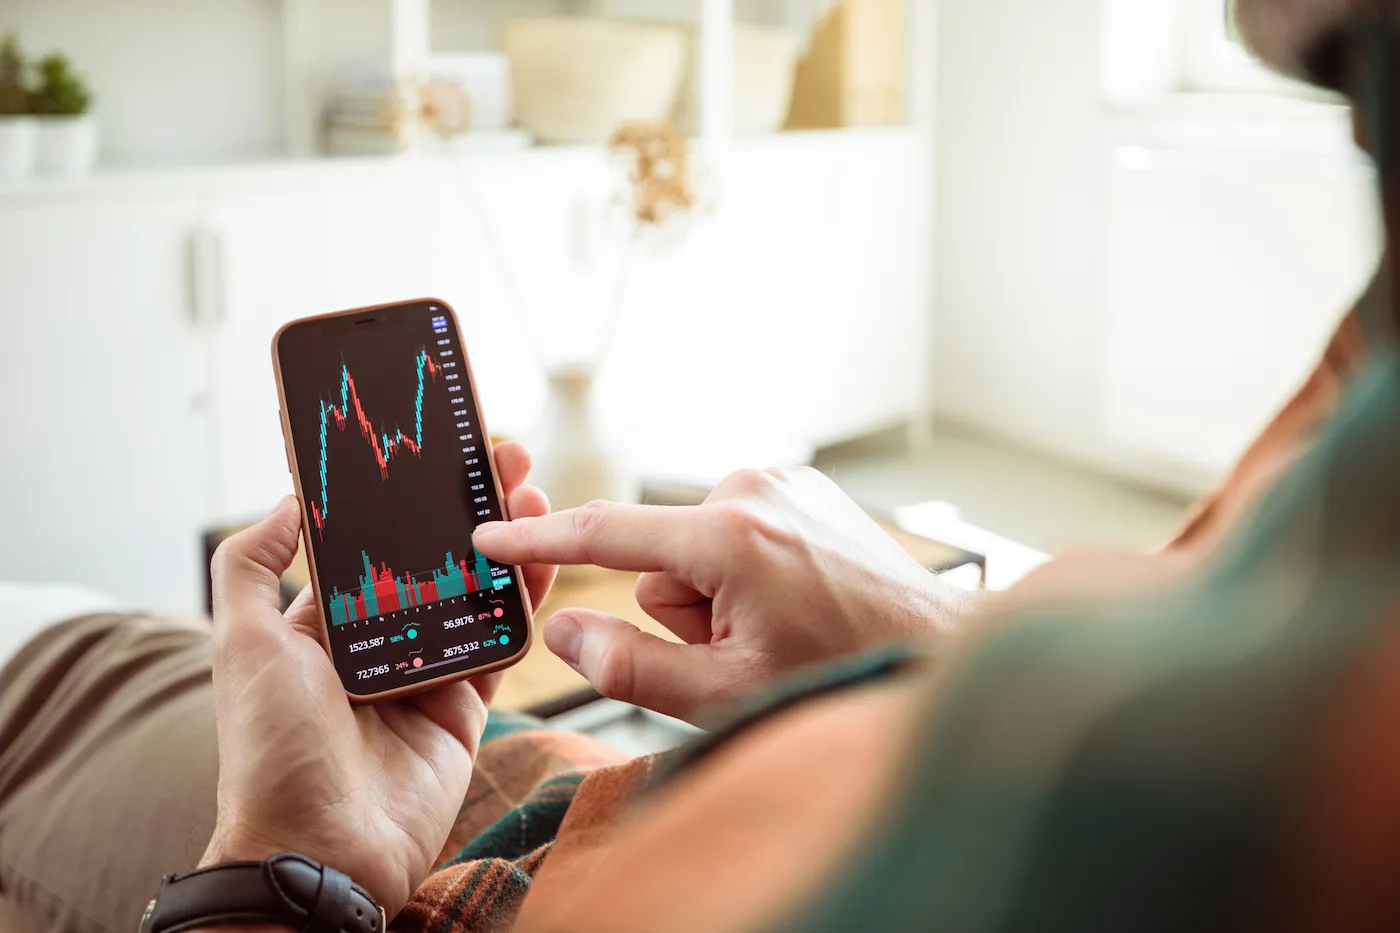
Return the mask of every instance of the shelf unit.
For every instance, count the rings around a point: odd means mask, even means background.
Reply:
[[[694,31],[691,84],[696,106],[687,128],[702,149],[721,151],[734,140],[735,23],[780,25],[804,36],[836,0],[274,0],[254,5],[241,0],[213,0],[171,8],[170,0],[131,0],[118,11],[104,0],[19,0],[15,12],[0,16],[0,26],[17,28],[32,49],[67,49],[95,84],[104,144],[103,169],[182,167],[312,158],[318,154],[318,129],[324,104],[356,70],[388,80],[433,72],[436,57],[450,51],[489,51],[493,32],[511,17],[550,14],[661,19],[687,23]],[[933,112],[932,62],[935,3],[906,0],[909,125],[931,131]],[[444,22],[444,9],[475,20],[467,48],[453,49],[456,34]],[[144,66],[134,68],[128,49],[139,54]]]
[[[282,0],[283,60],[283,83],[286,102],[283,130],[289,152],[300,157],[316,151],[315,135],[327,74],[346,65],[325,43],[330,12],[326,0]],[[698,136],[707,149],[723,144],[732,137],[733,109],[733,31],[735,20],[735,0],[687,0],[686,7],[694,7],[698,38],[695,75],[699,101]],[[386,39],[381,51],[383,72],[391,80],[409,79],[432,72],[436,53],[432,33],[434,0],[378,0]],[[614,3],[560,0],[555,9],[561,13],[593,12],[609,15]]]

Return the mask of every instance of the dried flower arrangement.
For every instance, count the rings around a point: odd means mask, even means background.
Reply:
[[[628,178],[631,216],[639,227],[662,225],[675,217],[689,213],[697,203],[692,181],[689,147],[685,138],[675,127],[665,123],[631,122],[620,125],[608,141],[608,150],[629,160]]]
[[[543,359],[546,369],[558,364],[599,369],[608,350],[622,310],[636,253],[650,245],[663,246],[684,234],[687,221],[706,213],[708,202],[699,192],[696,167],[687,138],[672,125],[664,122],[627,122],[616,127],[605,146],[617,165],[617,188],[612,192],[609,216],[623,228],[616,242],[621,248],[616,266],[610,271],[611,289],[607,302],[583,302],[580,307],[556,309],[559,316],[550,327],[554,331],[572,331],[567,360]],[[524,321],[538,320],[514,273],[515,265],[487,207],[457,160],[448,160],[456,183],[468,206],[467,214],[480,226],[485,245],[491,252],[504,289]],[[457,124],[452,120],[423,119],[435,113],[415,106],[403,114],[429,127]],[[447,114],[460,112],[449,87],[446,94]],[[538,333],[530,343],[537,346],[550,343]],[[617,232],[617,223],[602,223],[606,226]]]
[[[628,233],[623,256],[614,281],[610,303],[604,308],[595,367],[600,366],[610,347],[622,311],[636,252],[649,240],[659,243],[663,236],[679,234],[688,220],[700,213],[700,200],[697,193],[690,149],[687,139],[671,123],[638,121],[621,124],[610,136],[606,147],[623,169],[623,182],[614,198],[614,205],[624,217]]]
[[[386,128],[394,138],[407,139],[417,127],[426,130],[446,142],[469,131],[471,124],[471,101],[457,80],[433,77],[425,80],[411,80],[402,82],[395,87],[390,95],[385,115]]]
[[[619,264],[612,271],[610,303],[567,309],[574,324],[584,324],[578,344],[569,347],[568,358],[554,361],[548,368],[549,404],[535,440],[538,456],[537,480],[558,507],[578,506],[591,499],[635,500],[636,486],[623,450],[607,439],[595,408],[594,383],[614,343],[614,333],[620,323],[636,254],[647,245],[658,245],[684,231],[685,221],[699,213],[694,167],[687,139],[672,125],[656,122],[629,122],[616,127],[606,145],[620,169],[612,205],[626,232]]]
[[[594,412],[593,385],[613,343],[636,254],[649,244],[662,244],[684,233],[685,221],[705,213],[705,199],[698,194],[694,161],[686,138],[670,124],[634,122],[621,125],[608,137],[607,150],[619,167],[610,213],[621,221],[625,231],[617,266],[609,265],[611,293],[607,304],[588,301],[555,310],[560,315],[551,323],[549,338],[537,331],[527,343],[538,349],[554,341],[564,352],[542,357],[549,384],[549,404],[534,439],[538,459],[535,479],[559,508],[598,498],[629,500],[634,492],[624,457],[604,439]],[[492,221],[492,213],[477,196],[470,180],[454,160],[455,176],[490,249],[505,289],[527,324],[533,317],[512,271],[513,264]]]

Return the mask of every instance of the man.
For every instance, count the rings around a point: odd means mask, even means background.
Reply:
[[[493,559],[527,565],[527,584],[538,601],[560,561],[641,570],[640,602],[685,643],[661,643],[606,615],[566,609],[545,628],[545,643],[609,695],[688,717],[801,667],[805,676],[674,760],[605,763],[601,754],[572,746],[543,756],[584,765],[581,779],[545,767],[539,788],[494,809],[495,826],[471,811],[497,739],[482,744],[493,678],[370,709],[351,709],[314,632],[315,616],[305,596],[285,616],[277,610],[277,580],[295,552],[300,514],[291,500],[221,549],[215,563],[214,698],[219,742],[215,824],[171,846],[209,787],[113,789],[91,771],[94,758],[115,772],[135,759],[174,768],[169,698],[187,698],[192,719],[208,689],[187,656],[201,638],[155,620],[80,619],[23,649],[0,688],[0,883],[50,928],[117,929],[144,899],[97,831],[120,827],[134,861],[170,852],[160,870],[186,870],[206,836],[202,864],[213,867],[291,852],[340,870],[405,930],[1118,929],[1393,929],[1400,907],[1392,866],[1400,843],[1400,745],[1387,739],[1400,697],[1400,491],[1400,368],[1385,275],[1343,326],[1319,369],[1167,552],[1151,557],[1089,555],[1053,563],[982,611],[983,621],[963,635],[972,606],[919,569],[824,478],[812,473],[738,473],[698,508],[672,511],[606,504],[554,515],[523,481],[529,462],[519,447],[502,447],[500,469],[515,523],[480,528],[474,543]],[[1378,20],[1356,36],[1384,38],[1365,54],[1343,19],[1360,1],[1242,2],[1242,23],[1275,64],[1352,91],[1399,60],[1400,32]],[[309,896],[308,929],[353,900],[329,872]],[[817,673],[812,666],[892,643],[916,644]],[[176,741],[192,759],[208,758],[196,724]],[[140,813],[102,814],[92,801],[140,800]],[[123,674],[135,672],[156,691],[124,696]],[[84,853],[105,847],[96,870]]]

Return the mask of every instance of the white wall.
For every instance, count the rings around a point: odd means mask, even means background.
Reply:
[[[1275,100],[1187,95],[1132,114],[1105,105],[1101,75],[1102,0],[941,0],[939,30],[939,217],[936,403],[944,416],[1092,466],[1194,491],[1212,479],[1298,380],[1373,261],[1377,239],[1364,173],[1345,149],[1343,112]],[[1115,166],[1124,145],[1175,158],[1186,153],[1211,167],[1192,178],[1165,175],[1176,197],[1142,197],[1155,213],[1148,218],[1120,200]],[[1129,324],[1173,305],[1188,309],[1199,340],[1153,344],[1153,328]],[[1195,432],[1172,397],[1173,379],[1195,380],[1195,400],[1220,400],[1189,411],[1203,429]],[[1269,365],[1248,365],[1264,340],[1282,357]],[[1151,301],[1152,276],[1171,280],[1171,300]],[[1154,383],[1123,381],[1146,362],[1154,369]],[[1220,258],[1234,242],[1244,247],[1246,262]],[[1292,146],[1300,157],[1282,165],[1276,153]],[[1168,446],[1140,443],[1155,433],[1173,438]],[[1284,201],[1281,210],[1261,209],[1264,195]],[[1274,322],[1277,332],[1243,326],[1261,320]],[[1211,250],[1200,242],[1228,230]],[[1124,385],[1142,395],[1125,400]]]
[[[102,127],[104,156],[108,162],[155,161],[264,155],[280,149],[282,128],[280,53],[282,0],[5,0],[0,5],[0,32],[17,29],[27,50],[35,55],[60,48],[95,88],[97,114]]]
[[[941,412],[1059,452],[1089,452],[1102,440],[1097,412],[1108,297],[1110,133],[1098,101],[1098,0],[945,0],[940,4],[938,59],[938,310],[936,329],[935,400]]]
[[[1382,234],[1374,206],[1374,171],[1352,155],[1239,153],[1170,151],[1123,147],[1115,175],[1114,276],[1104,388],[1105,429],[1109,440],[1143,461],[1169,466],[1182,475],[1212,477],[1238,458],[1243,444],[1260,430],[1333,332],[1340,308],[1348,306],[1373,275]]]
[[[235,162],[281,155],[290,147],[304,150],[322,100],[365,66],[384,71],[390,51],[388,0],[5,0],[0,3],[0,32],[15,29],[32,56],[56,49],[66,52],[93,87],[102,135],[102,162],[121,166]],[[302,31],[291,37],[286,27],[290,19]],[[293,56],[283,54],[289,42],[297,44]]]
[[[570,0],[433,0],[431,7],[431,43],[435,52],[476,52],[494,50],[502,27],[508,19],[519,16],[558,15],[570,12]]]

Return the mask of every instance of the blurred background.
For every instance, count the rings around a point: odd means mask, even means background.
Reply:
[[[1038,551],[1086,541],[1148,546],[1171,531],[1191,498],[1209,488],[1297,382],[1372,269],[1380,246],[1370,170],[1352,145],[1342,105],[1266,74],[1234,40],[1228,0],[234,0],[0,0],[0,32],[15,36],[0,64],[0,579],[81,583],[149,608],[193,612],[204,605],[208,536],[257,517],[290,489],[268,349],[274,330],[293,317],[431,294],[457,308],[492,432],[528,441],[558,506],[606,493],[687,502],[735,466],[817,463],[873,512],[960,551],[1008,555],[1002,583]]]

